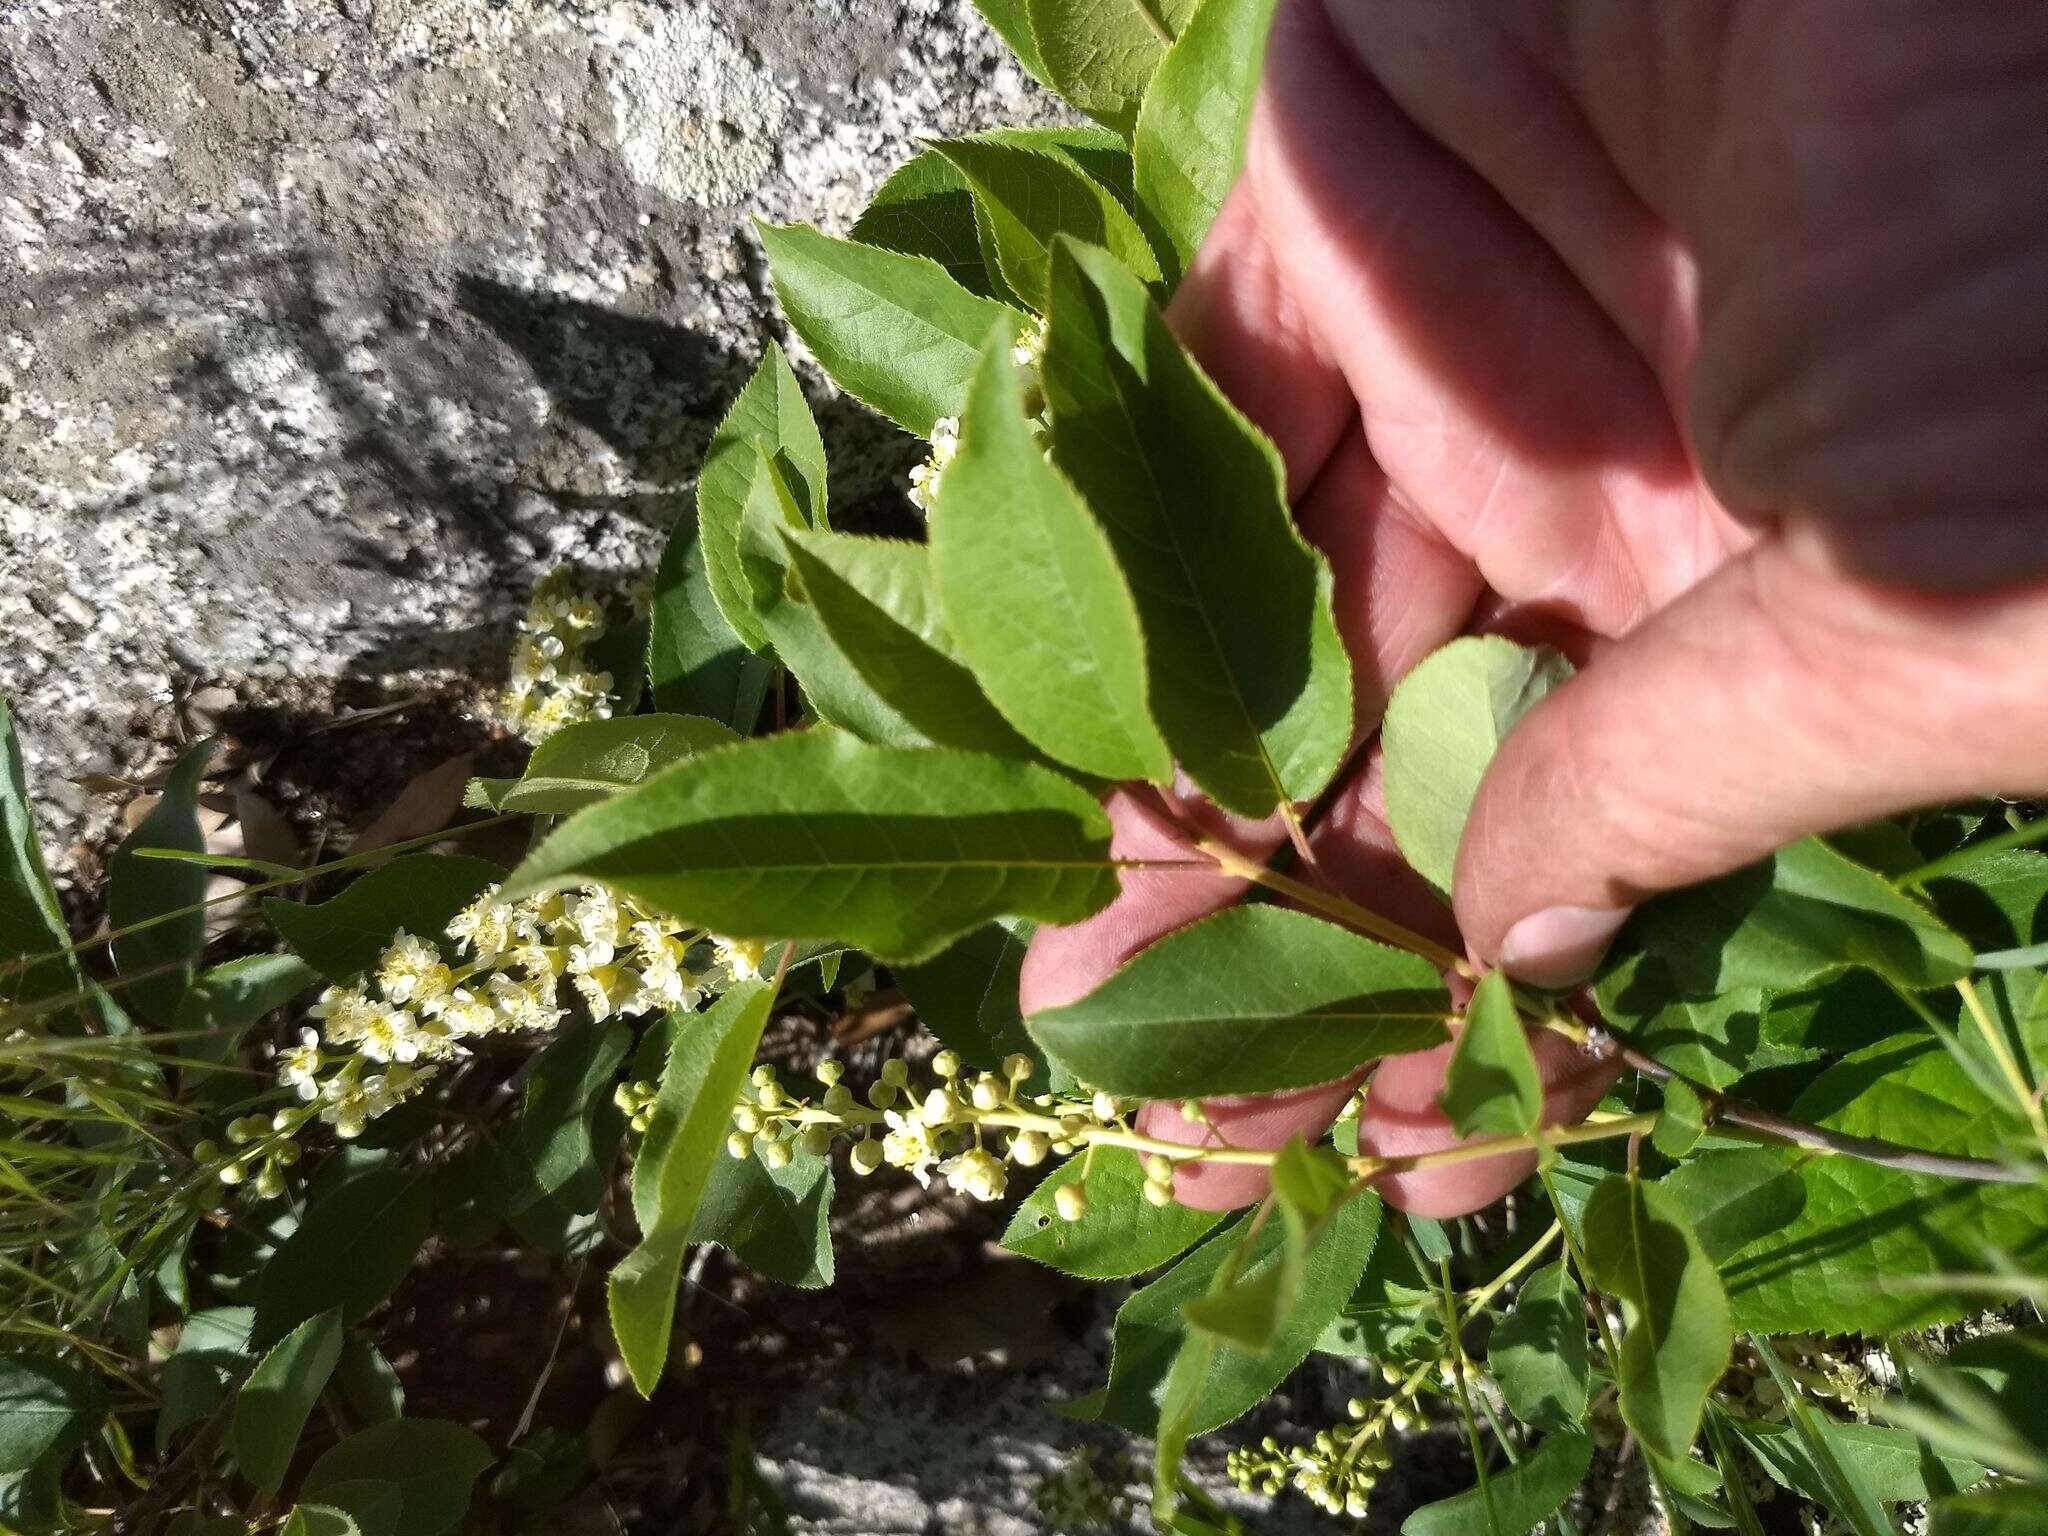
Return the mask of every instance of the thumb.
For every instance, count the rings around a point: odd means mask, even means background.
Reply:
[[[1797,838],[1964,796],[2048,790],[2048,582],[1975,593],[1920,593],[1865,580],[1796,529],[1768,537],[1597,656],[1587,669],[1551,694],[1506,738],[1479,790],[1461,845],[1455,880],[1457,918],[1473,950],[1537,985],[1566,985],[1588,976],[1631,907],[1649,895],[1732,871]]]

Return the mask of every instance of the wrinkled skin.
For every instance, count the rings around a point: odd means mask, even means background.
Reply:
[[[1960,796],[2048,791],[2048,177],[2048,7],[1981,0],[1281,0],[1242,177],[1174,302],[1172,321],[1217,380],[1281,446],[1301,527],[1334,563],[1339,621],[1354,656],[1361,731],[1376,724],[1392,683],[1441,642],[1477,627],[1563,644],[1583,668],[1510,735],[1480,790],[1456,871],[1455,925],[1392,854],[1371,755],[1312,834],[1325,875],[1348,895],[1533,981],[1561,985],[1587,975],[1627,909],[1653,893],[1729,871],[1796,837]],[[1021,981],[1027,1011],[1078,997],[1152,938],[1238,898],[1243,888],[1213,875],[1147,871],[1095,919],[1038,935]],[[1446,1050],[1389,1060],[1373,1077],[1361,1131],[1368,1151],[1423,1152],[1455,1140],[1434,1104]],[[1184,854],[1179,819],[1263,853],[1279,844],[1278,825],[1226,822],[1190,796],[1112,796],[1119,852]],[[1439,1217],[1480,1208],[1527,1176],[1529,1159],[1505,1157],[1390,1180],[1394,1205]],[[1267,1146],[1328,1124],[1353,1084],[1211,1108],[1230,1140]],[[1537,1042],[1553,1122],[1583,1116],[1611,1076],[1553,1035]],[[1234,1206],[1262,1192],[1257,1171],[1217,1168],[1181,1175],[1189,1204]],[[1146,1111],[1156,1135],[1200,1135],[1169,1106]]]

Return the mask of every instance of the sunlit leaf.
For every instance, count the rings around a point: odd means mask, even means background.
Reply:
[[[1325,1083],[1379,1057],[1427,1048],[1443,1041],[1448,1000],[1438,973],[1428,962],[1308,915],[1276,906],[1231,907],[1149,945],[1087,995],[1072,1003],[1033,1014],[1025,1021],[1034,1039],[1081,1081],[1121,1094],[1160,1099],[1261,1092]]]
[[[1053,254],[1051,322],[1042,373],[1052,418],[1054,460],[1098,518],[1132,587],[1145,639],[1151,711],[1179,763],[1215,800],[1245,815],[1265,815],[1284,799],[1309,799],[1326,784],[1348,749],[1351,730],[1351,671],[1334,623],[1329,565],[1303,542],[1289,517],[1278,454],[1184,353],[1142,284],[1104,251],[1060,239]]]
[[[698,756],[568,820],[518,871],[506,888],[513,895],[595,878],[688,922],[735,935],[834,939],[886,958],[917,959],[992,917],[1013,913],[1050,921],[1073,922],[1106,904],[1118,887],[1109,859],[1107,818],[1087,793],[1042,768],[946,749],[907,750],[872,747],[836,731],[812,730],[749,741]]]
[[[1442,894],[1450,893],[1459,842],[1480,782],[1503,737],[1549,690],[1570,676],[1570,664],[1552,649],[1522,647],[1497,635],[1460,638],[1434,652],[1405,677],[1391,694],[1382,728],[1387,814],[1402,855]]]
[[[931,524],[931,553],[939,600],[958,648],[993,703],[1026,738],[1053,757],[1106,778],[1170,779],[1172,757],[1149,711],[1145,644],[1134,601],[1108,537],[1073,488],[1046,459],[1025,420],[1022,382],[999,337],[985,350],[972,388],[956,457],[943,476]]]

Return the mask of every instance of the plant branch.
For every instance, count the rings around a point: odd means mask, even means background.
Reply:
[[[1442,969],[1472,978],[1477,974],[1464,958],[1434,941],[1344,897],[1291,878],[1212,839],[1203,839],[1196,845],[1225,874],[1262,885],[1363,934],[1428,959]]]
[[[1984,1183],[2030,1184],[2037,1181],[2034,1172],[1992,1160],[1948,1155],[1823,1128],[1732,1098],[1681,1074],[1638,1049],[1611,1027],[1588,1028],[1554,1016],[1546,1025],[1580,1042],[1597,1055],[1605,1055],[1658,1082],[1681,1081],[1701,1098],[1709,1125],[1749,1133],[1753,1137],[1826,1155],[1840,1155],[1905,1172]]]

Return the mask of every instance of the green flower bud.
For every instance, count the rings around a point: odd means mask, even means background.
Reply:
[[[1172,1203],[1173,1195],[1170,1184],[1162,1184],[1148,1181],[1144,1187],[1144,1197],[1148,1203],[1156,1208],[1162,1208]]]
[[[1092,1106],[1095,1117],[1101,1121],[1112,1121],[1116,1119],[1119,1111],[1118,1102],[1114,1096],[1102,1091],[1098,1091],[1093,1095]]]
[[[851,1149],[850,1160],[855,1173],[865,1176],[873,1173],[883,1162],[882,1148],[878,1141],[868,1138],[856,1142]]]
[[[1152,1184],[1170,1187],[1174,1176],[1173,1163],[1163,1154],[1153,1153],[1145,1160],[1145,1172],[1147,1180]]]
[[[1051,1146],[1043,1132],[1026,1131],[1017,1135],[1010,1144],[1009,1155],[1012,1161],[1023,1167],[1034,1167],[1045,1161]]]
[[[799,1137],[799,1145],[806,1154],[813,1156],[823,1156],[829,1153],[833,1140],[833,1132],[829,1126],[817,1125],[806,1128]]]
[[[897,1102],[898,1086],[886,1080],[886,1071],[884,1079],[872,1085],[867,1094],[869,1104],[874,1108],[880,1110],[887,1110]]]
[[[762,1129],[763,1118],[754,1106],[743,1103],[735,1109],[732,1119],[735,1127],[740,1133],[750,1135],[757,1133]]]
[[[761,1149],[761,1160],[769,1170],[779,1170],[789,1166],[793,1156],[789,1143],[780,1141],[762,1142]]]
[[[820,1083],[829,1089],[840,1082],[844,1072],[844,1064],[838,1061],[829,1059],[819,1062],[815,1070],[815,1076]]]
[[[880,1074],[880,1081],[894,1088],[900,1089],[908,1085],[908,1064],[900,1058],[892,1058],[883,1064]]]
[[[983,1112],[991,1112],[1001,1108],[1003,1093],[1001,1084],[991,1076],[985,1075],[974,1083],[971,1093],[971,1100],[976,1109]]]
[[[827,1113],[842,1116],[856,1104],[852,1091],[841,1085],[836,1084],[828,1088],[823,1098],[822,1106]]]
[[[1005,1058],[1002,1067],[1004,1077],[1013,1084],[1026,1080],[1033,1074],[1035,1067],[1030,1057],[1023,1053],[1014,1053]]]
[[[1078,1221],[1086,1213],[1087,1203],[1085,1192],[1079,1183],[1063,1184],[1055,1191],[1054,1200],[1056,1212],[1062,1220],[1069,1222]]]
[[[938,1077],[950,1079],[954,1077],[961,1071],[962,1063],[957,1052],[947,1049],[940,1052],[932,1059],[931,1068]]]
[[[726,1149],[730,1157],[736,1160],[743,1159],[750,1155],[754,1144],[752,1136],[737,1131],[727,1136]]]

